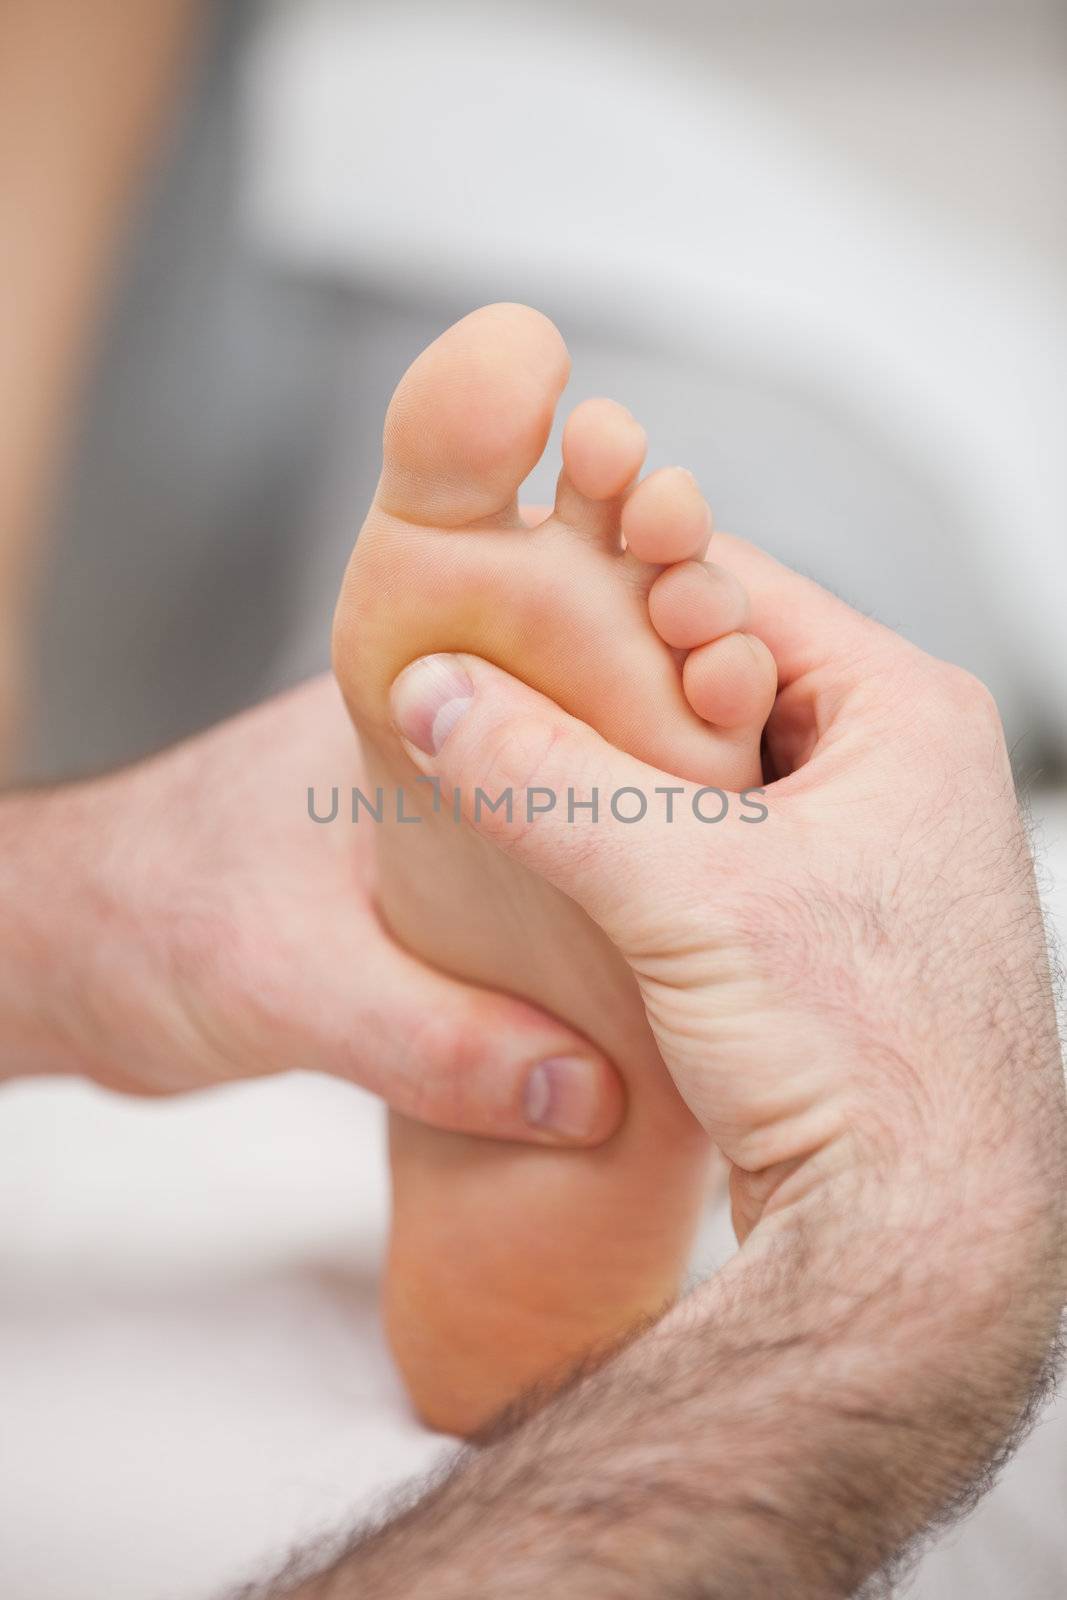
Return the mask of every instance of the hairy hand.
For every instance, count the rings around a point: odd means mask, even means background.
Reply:
[[[615,1073],[583,1039],[534,1007],[445,978],[401,951],[382,928],[373,906],[373,840],[368,821],[353,825],[344,793],[334,823],[319,826],[309,817],[308,787],[323,795],[346,773],[359,784],[359,750],[333,681],[323,677],[145,763],[99,780],[5,798],[0,805],[0,872],[6,891],[9,954],[0,1002],[0,1037],[9,1071],[78,1071],[125,1092],[168,1093],[299,1066],[352,1079],[414,1118],[494,1137],[591,1143],[608,1136],[620,1116],[622,1095]],[[528,1105],[548,1121],[527,1120]]]
[[[827,1179],[887,1177],[903,1200],[917,1201],[966,1170],[972,1189],[988,1183],[1001,1211],[1046,1212],[1059,1193],[1064,1168],[1061,1074],[1047,958],[1031,860],[997,712],[986,690],[964,672],[931,658],[745,544],[719,536],[717,558],[738,573],[752,597],[752,625],[776,654],[782,688],[766,737],[772,772],[761,803],[704,793],[613,750],[582,724],[481,660],[455,657],[469,704],[435,753],[426,693],[457,695],[456,675],[409,668],[394,688],[395,719],[416,765],[462,792],[466,818],[495,843],[579,901],[623,953],[634,970],[665,1060],[686,1100],[733,1164],[733,1193],[739,1233],[807,1198]],[[554,794],[556,805],[530,816],[526,796],[534,789]],[[512,809],[478,804],[478,788],[492,798],[513,791]]]
[[[594,1356],[568,1387],[509,1419],[427,1493],[291,1594],[301,1600],[348,1600],[367,1593],[442,1600],[544,1595],[722,1600],[757,1594],[840,1600],[899,1562],[917,1536],[974,1500],[1024,1431],[1044,1395],[1065,1288],[1063,1087],[1041,917],[999,723],[985,691],[961,672],[930,659],[753,550],[719,536],[716,557],[735,566],[752,599],[752,627],[775,651],[783,687],[769,730],[765,819],[739,796],[714,797],[622,755],[550,703],[477,658],[409,667],[394,687],[394,719],[418,768],[460,791],[468,822],[581,904],[630,961],[666,1062],[687,1101],[732,1161],[735,1216],[746,1245],[724,1268],[622,1351]]]

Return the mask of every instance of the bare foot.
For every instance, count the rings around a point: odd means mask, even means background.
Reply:
[[[669,467],[639,481],[645,434],[626,410],[607,400],[587,400],[568,419],[555,511],[531,530],[518,515],[517,490],[543,452],[570,363],[561,336],[543,316],[520,305],[498,305],[475,312],[446,332],[415,361],[394,394],[386,419],[382,478],[344,580],[335,623],[334,665],[388,816],[398,786],[420,826],[387,821],[379,830],[382,909],[401,942],[452,973],[527,997],[572,1023],[617,1063],[628,1088],[628,1108],[621,1130],[597,1150],[521,1146],[444,1133],[395,1116],[391,1125],[394,1213],[385,1313],[395,1355],[421,1417],[442,1430],[470,1434],[528,1385],[560,1376],[582,1354],[663,1307],[677,1291],[704,1192],[707,1144],[662,1067],[629,972],[575,904],[514,864],[433,803],[391,730],[387,694],[400,670],[419,655],[458,651],[487,658],[539,689],[620,747],[681,777],[737,791],[760,782],[759,738],[775,694],[775,668],[766,646],[746,634],[747,596],[735,578],[703,560],[711,531],[710,513],[691,475]],[[547,1070],[529,1113],[580,1130],[584,1107],[580,1079],[560,1062]]]

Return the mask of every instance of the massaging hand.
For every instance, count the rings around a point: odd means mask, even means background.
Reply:
[[[297,1067],[321,1070],[359,1082],[408,1115],[448,1127],[505,1138],[592,1143],[610,1133],[622,1108],[615,1072],[567,1028],[527,1005],[452,981],[402,953],[382,928],[372,906],[373,841],[367,821],[351,826],[345,791],[335,823],[318,826],[308,818],[307,788],[315,784],[320,807],[335,784],[360,782],[354,736],[333,682],[324,677],[152,760],[106,778],[0,800],[0,875],[4,890],[4,947],[0,964],[0,1076],[25,1070],[87,1073],[108,1086],[137,1093],[171,1092]],[[539,1062],[559,1056],[584,1063],[550,1099],[564,1125],[556,1130],[527,1123],[523,1110],[526,1087]]]
[[[775,651],[782,689],[768,732],[767,820],[746,823],[737,804],[720,824],[695,819],[692,788],[621,754],[551,703],[480,659],[455,657],[447,670],[409,667],[394,684],[393,717],[419,767],[462,791],[474,823],[476,791],[513,791],[514,810],[480,808],[480,830],[584,906],[631,963],[664,1058],[686,1100],[732,1161],[735,1213],[746,1247],[644,1335],[570,1384],[526,1424],[505,1425],[415,1506],[362,1542],[292,1598],[541,1596],[786,1594],[828,1600],[853,1594],[956,1508],[971,1506],[1046,1395],[1050,1353],[1064,1302],[1065,1103],[1047,961],[1032,868],[998,721],[986,692],[745,546],[716,535],[716,560],[736,568],[752,599],[751,627]],[[537,787],[562,798],[530,822],[522,793]],[[600,822],[566,808],[568,789],[582,802],[600,790]],[[660,819],[672,787],[675,822]]]
[[[784,776],[767,786],[763,822],[737,803],[717,825],[695,819],[689,787],[620,753],[543,698],[480,660],[461,658],[471,699],[462,717],[456,704],[435,725],[450,729],[438,753],[408,745],[416,764],[464,792],[469,817],[475,789],[516,791],[514,818],[483,808],[477,826],[501,848],[577,900],[616,944],[635,972],[663,1056],[686,1101],[731,1161],[735,1219],[742,1237],[766,1214],[780,1215],[828,1176],[947,1167],[990,1145],[1031,1171],[1054,1170],[1061,1140],[1059,1060],[1044,940],[1031,863],[997,713],[985,689],[960,670],[933,659],[741,542],[717,535],[716,559],[734,569],[752,596],[751,629],[772,647],[782,689],[766,735],[771,768]],[[434,717],[424,693],[463,698],[449,674],[422,674],[417,663],[396,681],[393,712],[401,734],[427,745]],[[628,786],[649,798],[642,822],[620,824],[608,809],[611,794]],[[520,796],[536,785],[560,796],[555,809],[529,823]],[[567,820],[566,791],[585,797],[600,791],[600,821]],[[673,823],[664,822],[666,799],[654,791],[676,784]],[[1022,1109],[1038,1103],[1048,1114],[1022,1125]],[[721,806],[712,796],[699,809],[714,819]],[[630,794],[619,809],[632,817],[640,803]]]

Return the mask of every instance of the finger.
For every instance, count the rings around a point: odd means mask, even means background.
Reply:
[[[871,655],[890,645],[897,651],[905,647],[898,636],[804,576],[793,571],[741,538],[716,532],[713,547],[714,559],[741,582],[748,594],[750,608],[749,627],[772,650],[777,666],[781,688],[831,662],[838,677],[851,663],[869,662]]]
[[[382,1095],[395,1111],[438,1127],[498,1139],[584,1146],[600,1144],[614,1132],[623,1118],[624,1092],[616,1071],[585,1039],[537,1008],[516,999],[457,981],[428,967],[396,946],[382,931],[370,963],[364,963],[362,990],[374,995],[373,1020],[361,1015],[355,1054],[345,1065],[358,1083]]]
[[[660,829],[630,825],[636,812],[654,816],[653,799],[659,787],[679,781],[613,748],[594,731],[521,682],[474,656],[433,656],[412,663],[393,685],[392,712],[396,729],[415,764],[458,795],[466,820],[497,846],[565,892],[584,908],[625,954],[632,934],[626,913],[641,886],[654,886],[665,845]]]
[[[545,504],[521,504],[519,508],[519,515],[524,525],[530,528],[537,527],[551,516],[553,507]]]

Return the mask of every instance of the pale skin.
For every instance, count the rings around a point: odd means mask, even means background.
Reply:
[[[133,8],[110,6],[105,9],[30,3],[5,7],[5,23],[29,21],[30,27],[12,47],[11,30],[3,35],[4,48],[0,49],[0,71],[6,88],[0,102],[8,110],[8,123],[18,129],[20,115],[25,129],[37,117],[39,126],[40,95],[32,76],[21,75],[32,91],[27,95],[12,94],[10,85],[17,84],[25,58],[21,52],[28,37],[31,45],[31,59],[43,64],[47,73],[56,59],[49,32],[54,36],[55,19],[66,31],[72,58],[83,64],[90,59],[85,42],[79,45],[72,33],[80,21],[94,37],[87,42],[95,47],[102,40],[112,39],[121,43],[118,51],[106,58],[96,57],[92,80],[98,93],[90,100],[65,94],[55,97],[47,126],[60,134],[53,145],[40,146],[43,163],[38,164],[33,141],[23,134],[4,141],[5,149],[17,160],[16,183],[23,183],[36,204],[43,197],[54,200],[58,231],[73,223],[70,233],[42,229],[34,219],[33,207],[12,207],[13,218],[23,219],[28,224],[17,238],[9,238],[13,261],[9,263],[17,280],[21,270],[27,292],[9,297],[9,304],[18,303],[18,322],[5,327],[0,347],[9,392],[18,393],[24,400],[14,421],[18,426],[9,426],[3,459],[0,460],[0,589],[7,625],[3,631],[8,654],[0,670],[0,689],[6,704],[2,708],[6,720],[18,699],[19,645],[23,629],[28,576],[27,554],[38,526],[59,423],[77,373],[115,219],[137,170],[145,129],[151,128],[155,104],[183,50],[180,31],[158,26],[166,8]],[[1009,1284],[1001,1275],[1001,1265],[991,1248],[983,1248],[981,1258],[990,1264],[988,1283],[1018,1304],[1036,1309],[1030,1330],[1008,1327],[1003,1343],[983,1374],[982,1406],[991,1407],[992,1421],[987,1421],[980,1441],[975,1438],[974,1417],[969,1430],[960,1407],[937,1436],[924,1437],[924,1445],[929,1445],[929,1468],[920,1495],[913,1493],[906,1506],[901,1505],[901,1495],[892,1493],[883,1500],[881,1523],[856,1514],[854,1494],[844,1520],[834,1565],[852,1563],[851,1571],[867,1570],[876,1550],[892,1549],[926,1513],[926,1508],[953,1494],[974,1470],[974,1463],[986,1458],[1005,1431],[1013,1396],[1024,1392],[1027,1374],[1041,1364],[1035,1352],[1042,1346],[1041,1314],[1048,1306],[1034,1286],[1038,1276],[1052,1298],[1058,1280],[1053,1272],[1038,1273],[1039,1251],[1029,1248],[1040,1230],[1024,1229],[1025,1248],[1013,1248],[1013,1273]],[[629,1592],[646,1594],[650,1560],[654,1559],[646,1540],[642,1550],[624,1540],[619,1544],[617,1531],[612,1533],[610,1552],[604,1540],[590,1541],[588,1519],[578,1526],[572,1509],[561,1502],[566,1499],[568,1470],[574,1467],[574,1456],[582,1457],[581,1446],[598,1439],[608,1459],[618,1463],[617,1483],[623,1498],[647,1480],[647,1456],[639,1464],[633,1460],[632,1448],[640,1436],[630,1425],[633,1414],[622,1417],[615,1394],[594,1388],[589,1409],[570,1412],[571,1435],[559,1422],[567,1422],[567,1413],[552,1422],[557,1443],[563,1449],[558,1471],[543,1440],[533,1440],[528,1432],[520,1437],[527,1447],[533,1441],[546,1463],[547,1494],[536,1505],[527,1496],[524,1508],[540,1520],[534,1525],[522,1520],[519,1498],[507,1482],[496,1481],[495,1526],[506,1532],[509,1518],[513,1542],[532,1533],[543,1535],[548,1525],[563,1536],[554,1550],[541,1553],[558,1560],[569,1581],[588,1586],[584,1591],[578,1586],[572,1592],[603,1594],[606,1565],[609,1564],[621,1592],[626,1581],[635,1586]],[[1031,1003],[1023,1006],[1014,1032],[1012,1059],[1018,1054],[1021,1060],[1020,1070],[1012,1077],[1029,1115],[1020,1116],[1013,1097],[1012,1117],[1020,1123],[1007,1131],[1012,1148],[1000,1152],[1010,1158],[1008,1168],[1011,1181],[1007,1198],[1018,1197],[1025,1214],[1042,1214],[1041,1175],[1047,1170],[1047,1154],[1060,1127],[1058,1101],[1050,1099],[1046,1079],[1035,1068],[1047,1056],[1047,1007],[1038,981]],[[695,1420],[706,1429],[702,1451],[686,1453],[683,1467],[690,1464],[704,1472],[717,1444],[719,1460],[736,1458],[738,1438],[748,1431],[752,1471],[763,1472],[774,1464],[785,1474],[785,1492],[795,1487],[793,1472],[816,1461],[816,1442],[810,1431],[810,1415],[804,1416],[806,1455],[797,1448],[787,1460],[769,1458],[772,1442],[752,1434],[742,1403],[750,1393],[755,1404],[766,1394],[765,1384],[773,1374],[765,1358],[760,1361],[760,1386],[754,1393],[733,1382],[708,1385],[704,1368],[691,1365],[698,1352],[684,1342],[678,1348],[674,1371],[690,1375],[708,1396],[709,1415],[699,1412]],[[26,990],[19,990],[13,1015],[17,1016],[20,1049],[29,1045],[37,1063],[74,1064],[73,1070],[92,1070],[89,1062],[106,1063],[100,1068],[104,1081],[116,1070],[114,1063],[131,1059],[124,1047],[133,1038],[140,1042],[139,1027],[132,1033],[121,1023],[116,1027],[106,1016],[76,1017],[77,1008],[66,1008],[62,1026],[40,1030],[27,1026]],[[450,1581],[456,1593],[476,1594],[477,1572],[470,1566],[480,1537],[484,1552],[487,1529],[484,1526],[473,1536],[468,1521],[464,1541],[446,1541],[449,1557],[456,1557],[451,1572],[443,1569],[440,1559],[426,1563],[427,1532],[433,1533],[424,1511],[412,1528],[404,1528],[407,1570],[414,1569],[420,1588],[397,1588],[408,1580],[397,1566],[397,1539],[387,1540],[377,1558],[384,1558],[392,1591],[447,1595]],[[1032,930],[1032,897],[1015,889],[988,889],[990,857],[981,860],[974,849],[962,861],[955,842],[951,851],[946,847],[948,885],[971,899],[977,893],[965,880],[968,861],[976,880],[980,876],[983,884],[981,893],[986,907],[998,907],[992,927],[1002,929],[1001,948],[1013,948],[1022,972],[1044,970]],[[124,1086],[148,1091],[187,1086],[191,1082],[214,1081],[216,1076],[243,1075],[249,1069],[249,1039],[244,1030],[230,1040],[225,1032],[208,1053],[207,1080],[198,1077],[197,1063],[204,1040],[196,1040],[190,1052],[184,1036],[168,1039],[165,1029],[159,1036],[177,1063],[155,1062],[143,1082],[128,1082]],[[839,1027],[849,1011],[836,994],[842,969],[852,971],[850,958],[853,942],[863,948],[871,943],[864,913],[878,907],[878,896],[867,902],[850,884],[843,913],[831,919],[839,931],[841,961],[835,969],[830,941],[826,941],[824,972],[831,972],[819,1005],[828,1005]],[[663,1362],[656,1364],[645,1346],[634,1346],[639,1360],[637,1372],[632,1366],[617,1369],[634,1396],[635,1428],[660,1426],[662,1439],[668,1433],[666,1405],[671,1392]],[[915,1376],[922,1364],[911,1349],[906,1352],[905,1370],[896,1372],[889,1383],[884,1362],[878,1365],[878,1334],[883,1335],[881,1349],[885,1353],[884,1331],[891,1306],[886,1296],[870,1296],[876,1319],[859,1366],[869,1376],[874,1396],[900,1395],[902,1420],[907,1412],[908,1397],[915,1392],[901,1379]],[[937,949],[942,966],[960,981],[952,986],[954,1002],[963,1018],[979,1008],[974,996],[980,991],[987,997],[993,979],[993,992],[1003,996],[1004,967],[998,966],[991,973],[960,962],[959,951]],[[77,924],[77,893],[72,896],[64,859],[54,862],[56,839],[64,830],[45,827],[36,837],[39,851],[33,858],[34,871],[21,880],[33,895],[52,892],[61,884],[68,905],[72,900]],[[74,862],[84,865],[82,854],[92,855],[94,844],[93,804],[100,791],[69,792],[71,812],[64,814],[59,796],[49,797],[49,807],[38,815],[44,823],[76,821]],[[938,1289],[938,1306],[943,1298],[944,1281],[957,1285],[960,1305],[972,1313],[976,1310],[972,1290],[977,1259],[974,1235],[967,1242],[966,1265],[947,1249],[940,1254],[932,1249],[926,1255],[932,1274],[943,1271]],[[846,1468],[854,1470],[874,1459],[893,1467],[892,1451],[885,1452],[885,1433],[863,1438],[859,1419],[852,1418],[852,1455],[844,1449],[836,1482],[845,1480]],[[784,713],[775,731],[778,748],[787,753],[792,746],[795,759],[801,760],[815,742],[803,694],[792,697],[795,728],[792,733]],[[745,1554],[743,1519],[736,1517],[715,1550],[688,1538],[695,1531],[692,1520],[685,1529],[690,1559],[718,1563],[718,1570],[730,1558]],[[32,833],[32,816],[38,797],[12,797],[13,805],[6,813],[21,848],[4,859],[7,885],[18,882],[13,874],[17,860],[20,872],[25,858],[25,841]],[[767,1539],[767,1525],[760,1526],[760,1549],[747,1554],[762,1564],[756,1570],[772,1584],[784,1572],[795,1583],[796,1553]],[[1008,812],[984,815],[983,837],[999,861],[1018,854],[1020,834]],[[775,955],[804,950],[812,930],[811,916],[801,917],[794,906],[795,925],[790,929],[788,916],[778,922],[779,940],[775,946]],[[725,1361],[730,1352],[723,1352],[724,1332],[732,1331],[725,1318],[723,1301],[710,1298],[703,1303],[713,1321],[719,1339],[718,1362],[726,1378],[736,1380],[740,1374]],[[454,1481],[443,1515],[455,1517],[457,1504],[477,1508],[485,1500],[469,1492],[476,1487],[469,1476]],[[789,1306],[778,1304],[769,1292],[763,1302],[768,1328],[773,1314],[779,1311],[786,1317],[783,1332],[797,1334],[787,1317],[796,1313],[796,1279],[790,1272],[782,1280],[789,1286]],[[34,930],[35,950],[47,962],[63,954],[62,937],[39,941],[40,930]],[[913,939],[913,929],[908,932],[908,965],[921,969],[923,948],[932,957],[931,943]],[[312,1057],[322,1046],[315,1026],[289,1023],[295,1036],[306,1040]],[[1031,1202],[1022,1200],[1015,1165],[1030,1166],[1035,1176]],[[389,1032],[403,1042],[409,1038],[410,1015],[400,1008],[390,1020]],[[937,1183],[930,1184],[936,1240],[945,1243],[948,1230],[940,1226]],[[234,997],[223,992],[207,995],[206,1011],[209,1015],[221,1004],[224,1011]],[[633,1521],[634,1534],[648,1535],[649,1517],[657,1514],[655,1501],[645,1507],[646,1516]],[[963,1108],[970,1110],[970,1082],[961,1072],[952,1089],[963,1095]],[[270,1037],[258,1036],[254,1041],[268,1070],[272,1069]],[[932,1331],[940,1335],[943,1358],[953,1338],[946,1318]],[[372,1060],[343,1067],[357,1076],[366,1071],[372,1080],[379,1069]],[[418,1040],[418,1061],[430,1064],[429,1081],[433,1083],[433,1049],[427,1051],[424,1037]],[[918,751],[913,746],[911,768],[929,769],[929,748]],[[986,1032],[997,1035],[1002,1060],[1007,1059],[1004,1031],[995,1017]],[[137,804],[122,813],[129,828],[135,823],[143,827],[147,824]],[[791,982],[803,994],[805,974],[803,959],[795,960]],[[136,36],[141,24],[164,46],[160,54]],[[921,898],[920,926],[932,917],[937,898]],[[40,970],[35,977],[37,987],[28,991],[47,999],[50,987]],[[990,1192],[1000,1193],[1005,1188],[1003,1170],[989,1174]],[[739,1398],[740,1416],[732,1418],[724,1404],[727,1391]],[[753,1297],[747,1294],[741,1329],[752,1327]],[[211,764],[216,777],[228,769],[218,746]],[[976,1093],[989,1092],[990,1072],[976,1074]],[[207,885],[217,906],[226,907],[227,897],[219,894],[215,877]],[[138,784],[138,795],[151,804],[153,789],[150,781]],[[433,1111],[434,1094],[422,1091],[422,1115]],[[819,1313],[819,1301],[811,1294],[810,1282],[805,1283],[813,1320]],[[165,774],[160,793],[188,794],[189,784],[172,791]],[[402,972],[409,984],[416,982],[412,969],[392,968],[398,982]],[[332,1592],[340,1594],[352,1575],[342,1571]],[[891,674],[883,676],[887,704],[893,705]],[[446,1100],[455,1094],[455,1080],[445,1064],[445,1081],[453,1086],[444,1094]],[[966,1328],[968,1359],[974,1354],[973,1327]],[[521,1582],[534,1581],[519,1572],[511,1592],[522,1593]],[[979,1163],[970,1163],[978,1189],[983,1183]],[[946,685],[928,683],[933,703]],[[99,71],[103,58],[118,67],[113,74]],[[990,1219],[980,1208],[972,1214],[976,1226]],[[21,963],[27,948],[19,937],[14,943]],[[70,125],[62,127],[57,122],[57,109],[70,117]],[[755,1180],[738,1180],[742,1199]],[[704,1592],[744,1592],[743,1584]],[[888,1196],[882,1190],[875,1195],[871,1214],[877,1214],[877,1203]],[[925,1152],[938,1170],[942,1164],[932,1159],[936,1152],[929,1142]],[[95,897],[99,884],[92,873],[86,877]],[[78,205],[64,204],[64,196],[77,193]],[[812,1589],[811,1592],[846,1592],[844,1587]],[[400,1109],[410,1112],[416,1108],[399,1096]],[[182,6],[166,13],[181,23]],[[805,1362],[814,1380],[821,1376],[818,1367]],[[61,158],[57,166],[49,168],[50,150]],[[914,1017],[915,1032],[922,1036],[922,1016]],[[751,1220],[743,1207],[738,1217],[743,1227]],[[815,1545],[829,1561],[825,1538]],[[979,1122],[967,1122],[982,1143]],[[614,1554],[629,1573],[617,1574]],[[104,794],[112,813],[115,790]],[[691,1417],[693,1413],[691,1393],[683,1413]],[[165,1018],[153,1015],[155,1002],[148,1009],[154,1025]],[[511,1464],[522,1459],[512,1442]],[[881,1253],[892,1261],[894,1241]],[[20,937],[26,930],[8,921],[13,932]],[[499,1465],[499,1455],[489,1462],[490,1475]],[[1037,1121],[1043,1118],[1043,1138],[1037,1138]],[[879,909],[872,910],[879,925],[885,925]],[[958,682],[949,697],[959,702]],[[770,1566],[773,1561],[790,1561],[784,1568]],[[616,1435],[611,1434],[609,1419],[616,1418]],[[921,860],[921,852],[912,851],[912,864]],[[573,1427],[583,1430],[576,1442],[573,1440]],[[760,626],[767,641],[774,643],[766,627]],[[25,966],[7,968],[9,972],[26,972]],[[822,1444],[841,1445],[827,1435]],[[148,85],[148,96],[142,97],[139,85]],[[664,1515],[665,1499],[659,1501],[658,1514]],[[959,1006],[969,991],[973,1002]],[[994,1134],[986,1127],[984,1137],[991,1142]],[[836,1570],[833,1582],[846,1581]],[[1001,1137],[1004,1128],[998,1123],[995,1136]],[[960,1207],[961,1220],[972,1213]],[[558,1034],[552,1038],[552,1048],[559,1046]],[[941,729],[950,745],[954,736]],[[435,1117],[448,1125],[448,1114]],[[860,1017],[853,1013],[854,1026],[858,1029]],[[569,1049],[577,1042],[568,1033]],[[884,714],[891,729],[892,712]],[[238,737],[234,746],[242,750],[242,739]],[[337,1054],[336,1042],[326,1054]],[[116,992],[126,993],[123,985],[116,985]],[[939,882],[947,875],[938,868]],[[976,1235],[986,1247],[985,1234]],[[575,1451],[567,1448],[569,1442],[577,1444]],[[899,775],[887,774],[887,783]],[[512,1564],[523,1559],[517,1552]],[[887,859],[892,859],[887,838]],[[357,1034],[363,1020],[357,1017]],[[835,792],[830,784],[830,804]],[[579,1570],[579,1558],[587,1570]],[[931,1330],[924,1324],[924,1336]]]
[[[304,1066],[361,1084],[415,1118],[500,1139],[583,1144],[608,1136],[622,1111],[618,1080],[607,1062],[565,1026],[528,1005],[447,979],[399,950],[374,912],[374,853],[368,833],[344,821],[317,827],[307,813],[307,786],[367,782],[334,682],[323,677],[159,756],[102,779],[0,797],[0,1078],[37,1073],[82,1074],[121,1092],[162,1095]],[[566,1102],[537,1105],[546,1121],[530,1122],[529,1079],[543,1061],[562,1055],[582,1061],[587,1073]]]
[[[1067,1125],[1052,989],[1032,863],[996,710],[981,684],[920,652],[738,540],[720,553],[749,591],[752,623],[773,646],[783,687],[766,735],[775,771],[762,827],[700,825],[682,804],[673,823],[642,827],[473,811],[476,789],[655,790],[675,777],[613,748],[597,732],[487,661],[470,655],[413,664],[393,686],[392,719],[415,770],[463,794],[466,821],[492,849],[570,895],[613,942],[633,975],[663,1059],[689,1108],[728,1157],[741,1251],[732,1264],[614,1358],[603,1357],[532,1418],[518,1415],[394,1520],[351,1545],[324,1573],[276,1590],[300,1600],[347,1600],[373,1592],[397,1600],[487,1600],[496,1595],[724,1600],[754,1594],[842,1598],[899,1561],[915,1538],[969,1503],[1020,1436],[1044,1392],[1066,1292]]]
[[[104,780],[0,799],[0,870],[5,906],[0,967],[0,1077],[42,1071],[83,1073],[133,1093],[171,1092],[301,1064],[350,1077],[427,1120],[497,1137],[585,1143],[606,1136],[618,1120],[622,1099],[615,1075],[587,1042],[532,1009],[443,979],[399,952],[383,932],[372,907],[374,872],[369,840],[341,827],[317,841],[300,800],[291,753],[302,747],[324,761],[324,777],[361,780],[362,766],[332,686],[324,680],[165,756]],[[10,0],[0,8],[0,187],[5,199],[5,293],[0,299],[0,380],[9,404],[0,438],[0,777],[17,745],[35,590],[52,488],[125,218],[199,35],[201,0],[161,0],[135,7],[118,0]],[[526,1092],[534,1065],[561,1052],[587,1068],[552,1105]],[[319,925],[293,924],[312,881],[317,882]],[[565,1125],[530,1124],[531,1103]],[[285,786],[293,808],[271,804]]]
[[[382,478],[344,581],[334,626],[334,667],[364,745],[371,782],[390,795],[403,785],[422,822],[401,824],[390,811],[377,833],[383,914],[401,941],[424,959],[465,979],[519,993],[570,1022],[615,1062],[627,1087],[627,1114],[616,1136],[588,1161],[528,1160],[510,1150],[435,1135],[398,1117],[392,1120],[393,1222],[384,1302],[392,1348],[418,1413],[433,1427],[470,1435],[532,1382],[563,1373],[581,1353],[660,1310],[678,1291],[707,1189],[709,1143],[664,1069],[631,976],[611,945],[572,901],[500,856],[422,790],[388,720],[389,679],[414,655],[445,647],[475,649],[537,685],[616,743],[691,778],[738,788],[760,784],[760,734],[776,690],[772,652],[748,629],[744,587],[715,561],[710,511],[690,473],[670,467],[641,478],[645,433],[626,409],[607,399],[586,401],[566,421],[556,505],[533,529],[519,511],[516,492],[542,451],[570,363],[561,336],[547,319],[526,307],[500,304],[470,314],[430,346],[403,377],[386,415]]]

